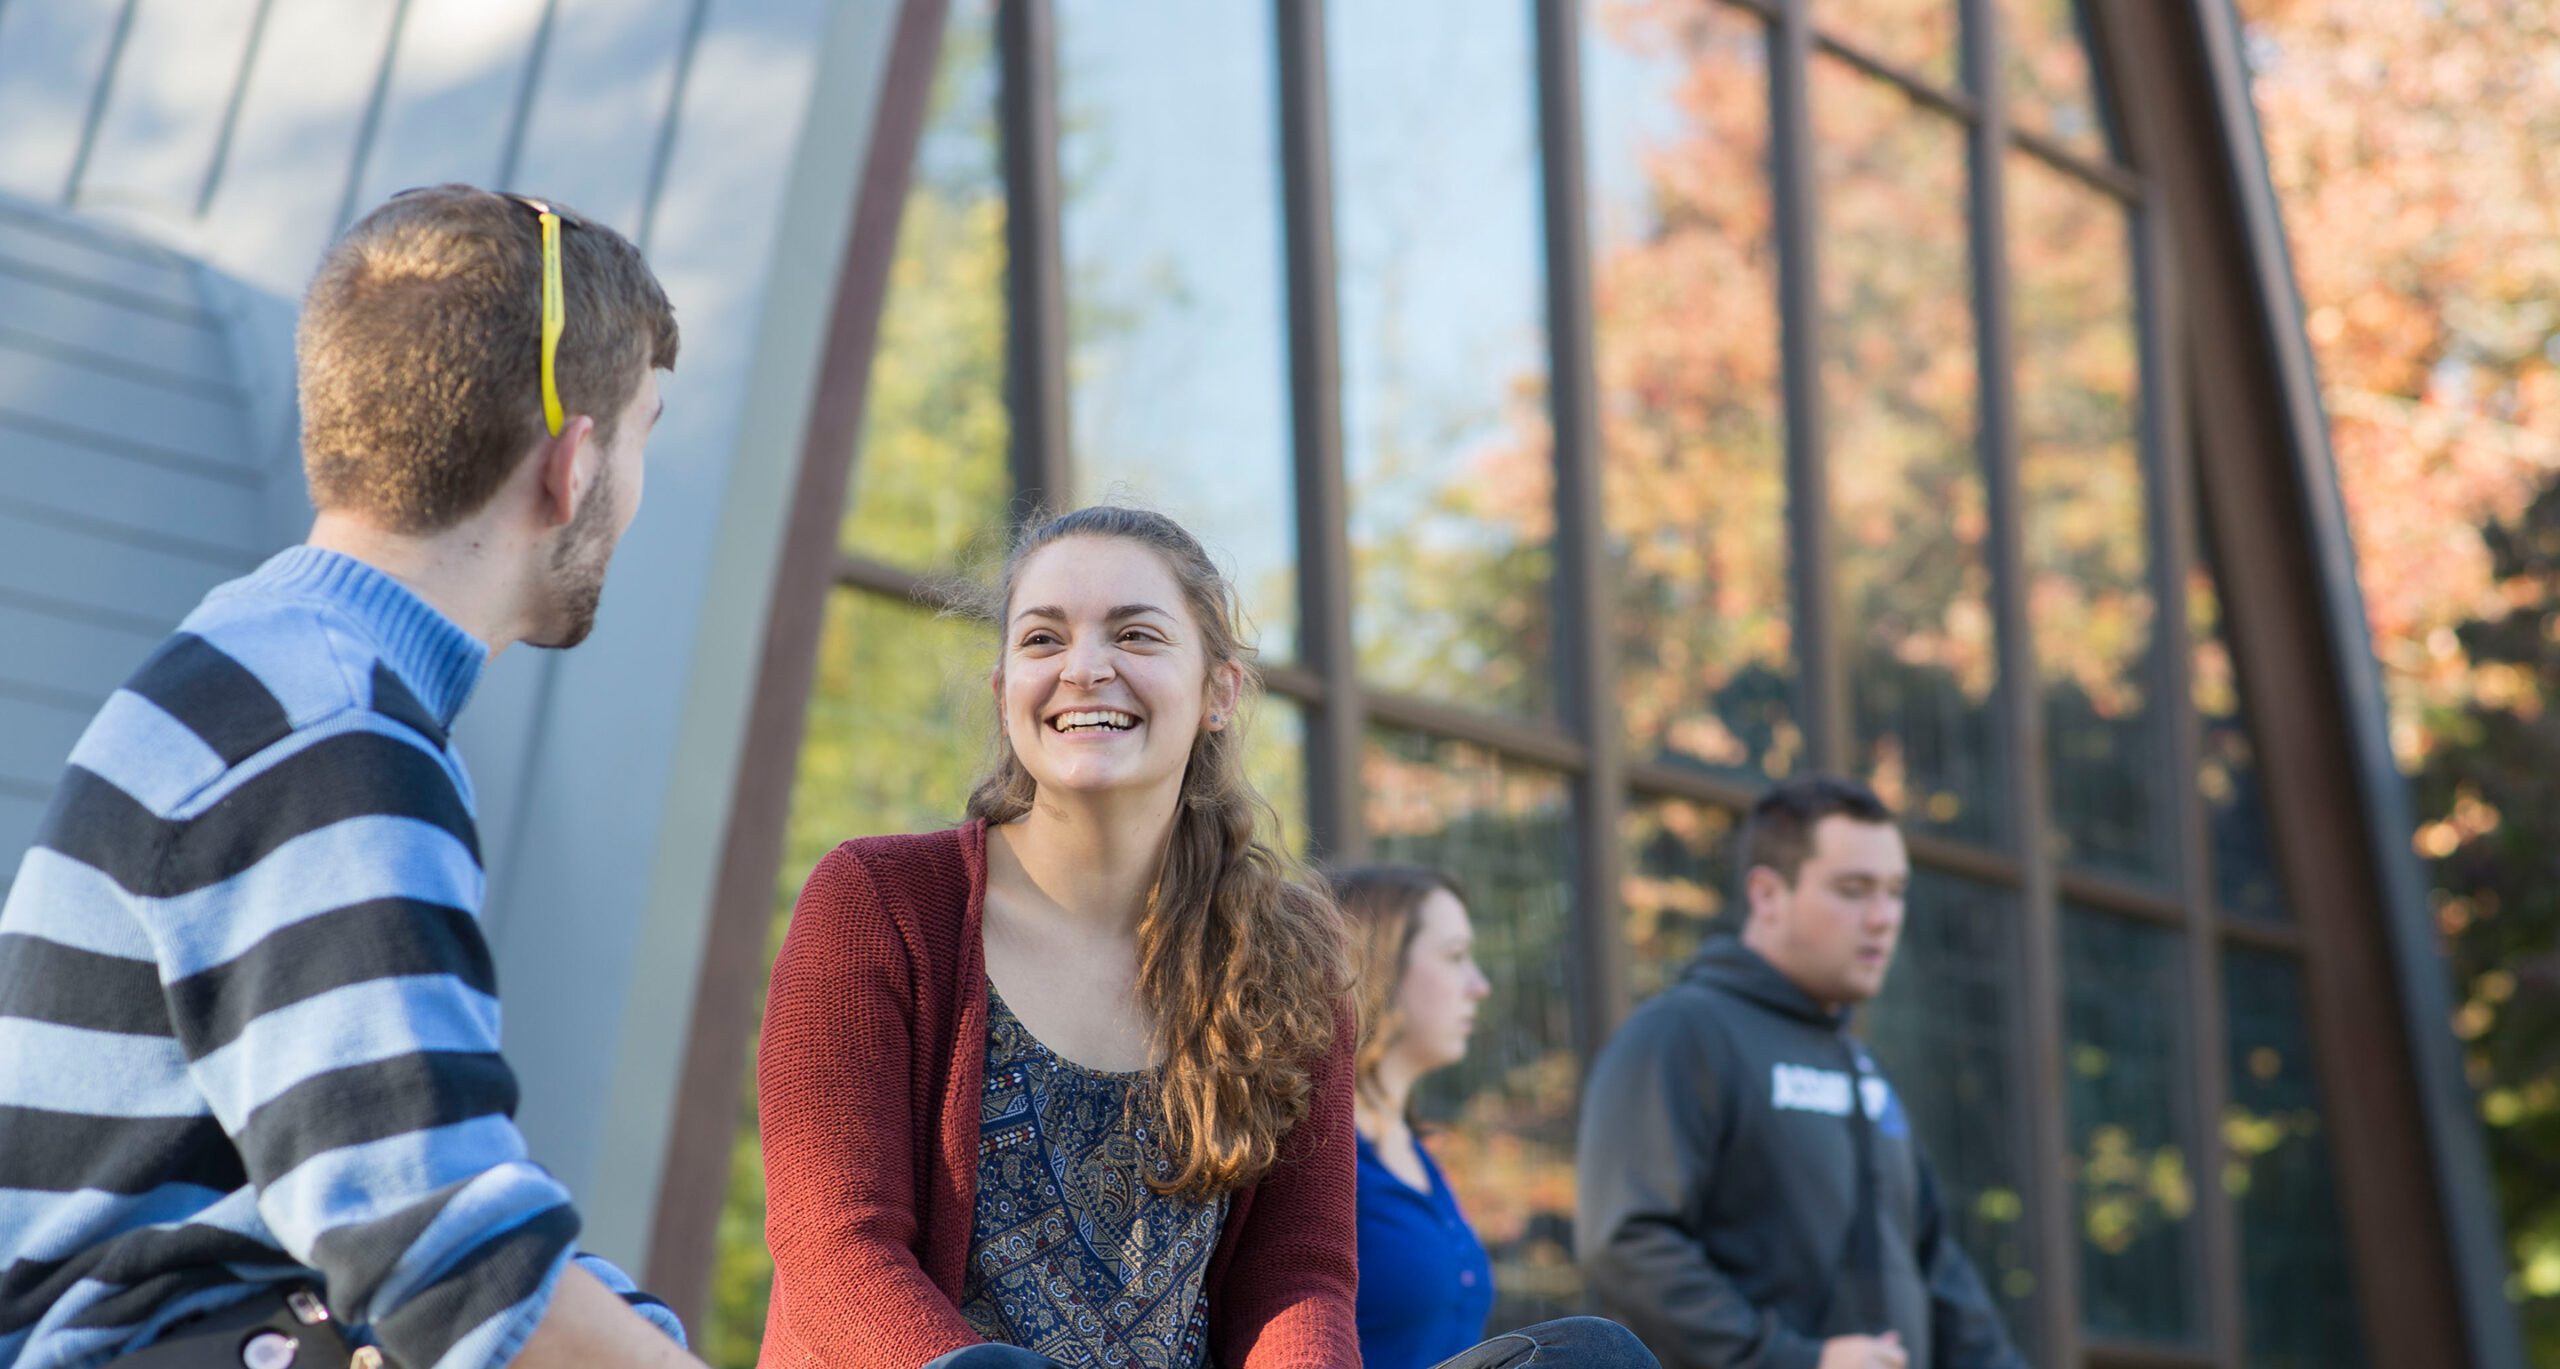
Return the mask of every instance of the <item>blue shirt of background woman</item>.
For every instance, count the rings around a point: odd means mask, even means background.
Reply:
[[[1494,1296],[1490,1260],[1438,1168],[1417,1140],[1408,1114],[1412,1088],[1422,1076],[1463,1059],[1479,1004],[1491,991],[1473,956],[1473,932],[1464,900],[1449,875],[1426,867],[1373,865],[1336,872],[1333,887],[1353,930],[1361,1033],[1357,1064],[1359,1290],[1357,1326],[1367,1369],[1426,1369],[1468,1348],[1481,1338]]]
[[[1416,1147],[1430,1184],[1420,1191],[1388,1170],[1365,1135],[1358,1141],[1358,1261],[1357,1322],[1364,1364],[1382,1369],[1436,1365],[1478,1343],[1493,1308],[1494,1290],[1490,1258],[1429,1154]]]

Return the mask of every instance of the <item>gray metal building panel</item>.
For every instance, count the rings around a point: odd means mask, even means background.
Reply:
[[[305,512],[292,442],[289,315],[321,251],[351,216],[397,188],[455,178],[551,194],[642,241],[676,303],[687,343],[652,450],[644,511],[619,554],[596,639],[572,655],[507,651],[484,681],[459,735],[478,782],[492,897],[488,920],[505,982],[545,986],[510,1002],[508,1047],[527,1088],[523,1120],[535,1151],[590,1202],[588,1240],[634,1262],[645,1237],[685,1023],[665,1005],[689,1002],[787,499],[895,4],[769,0],[0,0],[0,188],[49,213],[0,210],[1,530],[20,506],[48,525],[0,563],[0,683],[83,717],[202,589],[300,533]],[[39,719],[0,758],[0,863],[14,864],[41,791],[4,768],[52,747],[59,719]],[[72,560],[81,570],[45,598],[11,599],[11,575]],[[91,233],[103,223],[220,272],[198,279],[178,255]]]
[[[50,595],[13,586],[0,586],[0,642],[8,646],[0,656],[0,698],[27,700],[91,713],[168,632],[168,624],[136,615],[105,615],[79,610]],[[52,767],[8,775],[39,800],[50,793],[63,757],[57,756]],[[0,882],[13,875],[18,851],[0,858]],[[0,717],[12,705],[0,701]]]
[[[0,582],[39,591],[64,612],[139,619],[169,628],[194,607],[208,589],[253,567],[259,557],[186,555],[153,544],[149,531],[136,532],[97,518],[72,518],[0,510]]]
[[[215,147],[197,220],[178,228],[192,248],[235,275],[290,299],[298,297],[321,251],[341,226],[360,149],[365,145],[386,56],[395,41],[396,0],[276,0],[247,60],[227,142]]]
[[[21,781],[0,777],[0,845],[22,850],[32,842],[43,809],[44,797],[32,787],[21,787]]]
[[[461,0],[409,0],[388,69],[381,121],[366,151],[352,200],[358,212],[402,188],[454,180],[487,186],[499,182],[505,153],[522,115],[527,82],[543,77],[537,65],[548,5],[534,3],[497,5]]]
[[[126,5],[123,0],[48,0],[0,6],[0,128],[10,131],[0,142],[0,191],[11,191],[41,201],[56,201],[64,192],[81,146],[93,98],[109,59]]]
[[[0,507],[103,519],[139,529],[184,530],[188,542],[245,554],[263,550],[271,543],[260,532],[267,491],[255,469],[234,469],[227,463],[202,462],[126,440],[85,414],[75,423],[43,420],[0,408]],[[21,376],[40,376],[67,364],[57,355],[15,347],[0,334],[0,393],[15,387]],[[6,316],[18,301],[0,287],[0,316]]]
[[[70,203],[78,206],[125,205],[157,212],[185,212],[195,205],[254,31],[259,0],[162,0],[133,6],[131,24],[115,55],[108,100],[96,104],[97,120],[86,132],[86,153],[79,165],[79,179],[67,188]]]
[[[7,696],[5,723],[0,725],[0,775],[17,779],[31,789],[51,784],[49,779],[27,779],[48,776],[58,770],[91,714],[87,708],[70,704],[67,700],[49,700],[31,693]]]
[[[123,0],[28,0],[0,10],[0,190],[134,224],[222,269],[287,297],[297,295],[320,251],[353,214],[406,186],[452,180],[542,190],[636,236],[647,230],[681,124],[682,98],[700,51],[776,39],[787,46],[764,55],[766,103],[779,122],[754,130],[750,141],[786,154],[799,129],[789,101],[830,7],[810,0],[516,0],[215,0],[129,5]]]
[[[256,565],[266,545],[267,489],[219,311],[207,305],[202,271],[175,254],[38,207],[0,198],[0,644],[0,884],[9,879],[78,732],[101,701],[206,590]]]
[[[12,263],[12,274],[89,291],[180,322],[203,322],[207,317],[186,262],[168,252],[110,238],[74,220],[33,207],[14,206],[0,216],[0,239]]]
[[[25,426],[56,430],[100,430],[120,442],[167,455],[172,463],[213,473],[228,468],[255,472],[254,456],[244,448],[244,406],[236,394],[214,395],[152,375],[147,359],[134,367],[102,365],[86,356],[58,354],[31,358],[15,381],[0,381],[0,398]]]
[[[571,73],[576,79],[548,78],[536,84],[504,170],[508,180],[557,197],[597,219],[630,230],[646,245],[656,196],[675,125],[669,116],[711,7],[706,0],[559,0],[557,17],[545,48],[544,73]]]
[[[201,317],[144,306],[100,294],[45,267],[27,254],[14,252],[0,262],[0,345],[16,351],[54,354],[65,360],[79,358],[106,370],[148,371],[169,378],[181,389],[187,383],[229,390],[231,382],[219,335]],[[0,234],[6,234],[6,220],[0,220]]]

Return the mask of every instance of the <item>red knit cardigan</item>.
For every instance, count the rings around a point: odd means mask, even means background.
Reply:
[[[821,861],[803,889],[773,976],[757,1067],[774,1279],[759,1369],[906,1369],[981,1340],[957,1309],[973,1232],[987,1026],[982,921],[986,880],[985,825],[975,821],[955,830],[845,842]],[[1234,1193],[1206,1278],[1212,1353],[1225,1369],[1349,1369],[1359,1363],[1355,1318],[1356,1243],[1351,1032],[1344,1030],[1316,1073],[1313,1108],[1284,1141],[1282,1162],[1257,1184]]]

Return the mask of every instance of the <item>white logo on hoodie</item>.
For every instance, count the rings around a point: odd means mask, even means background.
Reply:
[[[1807,1111],[1835,1117],[1848,1117],[1852,1110],[1850,1075],[1842,1071],[1782,1063],[1773,1066],[1772,1104],[1776,1109]],[[1859,1080],[1866,1115],[1872,1119],[1885,1118],[1891,1102],[1891,1087],[1882,1077],[1864,1074]]]
[[[1849,1077],[1845,1072],[1781,1063],[1773,1066],[1772,1105],[1779,1110],[1800,1110],[1838,1117],[1847,1117],[1852,1109]]]

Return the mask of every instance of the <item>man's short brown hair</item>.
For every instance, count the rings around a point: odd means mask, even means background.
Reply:
[[[451,184],[399,194],[358,221],[328,250],[306,296],[297,338],[303,457],[315,506],[360,514],[393,531],[419,535],[451,526],[485,507],[545,429],[540,382],[542,251],[538,213],[517,198]],[[625,237],[563,209],[560,248],[566,321],[555,359],[556,384],[565,412],[593,417],[597,442],[608,442],[648,369],[673,367],[679,336],[671,305],[637,249]]]
[[[1794,776],[1772,787],[1751,807],[1741,839],[1740,876],[1747,881],[1751,869],[1764,866],[1776,872],[1792,889],[1814,848],[1815,830],[1823,819],[1837,815],[1867,824],[1893,824],[1893,812],[1868,786],[1855,780],[1825,773]]]

